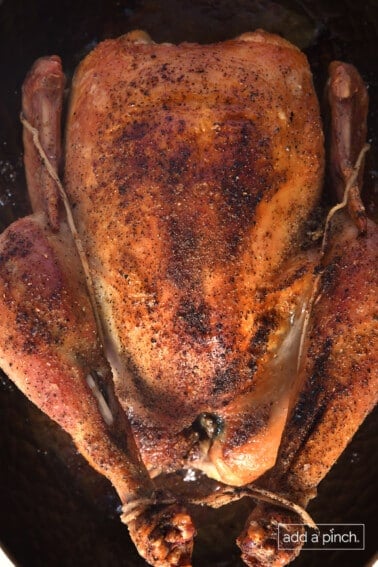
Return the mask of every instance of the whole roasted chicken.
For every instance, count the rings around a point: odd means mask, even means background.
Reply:
[[[377,322],[377,228],[366,216],[359,196],[365,151],[367,96],[364,84],[352,65],[332,63],[328,88],[332,127],[330,175],[340,202],[320,222],[316,217],[324,179],[323,132],[308,62],[298,49],[280,37],[259,31],[217,45],[155,44],[143,31],[100,43],[81,63],[73,79],[63,150],[61,144],[61,116],[65,81],[58,56],[38,59],[24,82],[22,115],[27,181],[34,214],[11,225],[0,238],[0,365],[29,399],[66,430],[89,463],[111,481],[122,503],[122,516],[141,555],[153,566],[189,566],[195,529],[185,506],[190,503],[218,506],[246,495],[258,500],[238,541],[246,565],[286,565],[300,552],[278,548],[277,523],[313,523],[303,508],[376,401],[378,350],[374,333]],[[163,483],[170,473],[196,470],[213,480],[211,491],[186,497]]]

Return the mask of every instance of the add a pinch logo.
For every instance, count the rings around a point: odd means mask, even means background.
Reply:
[[[292,549],[302,545],[304,550],[365,550],[365,524],[318,524],[316,529],[310,528],[303,524],[288,524],[280,523],[278,526],[278,549]]]

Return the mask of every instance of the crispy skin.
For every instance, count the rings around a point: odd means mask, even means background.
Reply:
[[[81,64],[74,78],[66,138],[66,185],[79,230],[90,261],[99,308],[109,340],[108,355],[112,362],[118,397],[132,419],[145,460],[176,466],[181,451],[173,447],[173,436],[189,426],[201,412],[215,412],[226,420],[221,453],[241,450],[247,440],[269,424],[273,385],[263,386],[267,372],[266,361],[276,353],[301,307],[311,282],[311,261],[299,256],[297,240],[302,224],[318,199],[323,170],[323,141],[317,103],[306,58],[288,42],[260,31],[225,43],[207,46],[184,44],[177,46],[133,41],[128,36],[100,44]],[[229,426],[247,392],[253,408],[264,395],[266,407],[255,422],[244,427],[243,409],[239,425]],[[272,449],[268,449],[266,467],[273,463],[286,417],[288,401],[286,391],[281,415],[271,433]],[[234,483],[244,483],[247,479],[235,473]],[[295,259],[286,265],[289,252]],[[238,440],[231,431],[241,431]]]
[[[0,334],[1,338],[0,365],[22,392],[45,413],[71,435],[78,449],[93,467],[112,482],[123,502],[152,490],[147,474],[138,458],[136,449],[122,419],[117,419],[116,407],[113,407],[114,425],[120,429],[114,432],[111,426],[107,425],[87,382],[88,375],[95,372],[106,383],[109,379],[109,368],[101,348],[80,264],[67,226],[63,222],[58,233],[53,235],[43,214],[23,218],[12,224],[0,237]]]
[[[366,236],[358,236],[358,229],[345,213],[340,214],[333,222],[329,247],[325,259],[325,269],[322,277],[320,291],[306,339],[304,364],[301,371],[305,376],[305,381],[285,434],[285,441],[282,446],[276,475],[280,475],[290,461],[287,482],[291,490],[300,492],[303,505],[313,495],[316,488],[340,455],[367,415],[376,406],[378,390],[378,270],[378,226],[373,222],[368,220]]]
[[[365,236],[358,236],[358,228],[345,213],[339,213],[333,221],[332,233],[324,260],[325,268],[321,278],[318,296],[314,308],[304,346],[303,363],[300,372],[304,377],[301,390],[286,427],[276,465],[258,483],[287,497],[292,501],[306,507],[310,499],[316,496],[318,485],[334,464],[367,415],[374,407],[377,401],[378,383],[378,345],[377,302],[378,278],[377,266],[378,258],[378,226],[369,220]],[[238,540],[244,562],[250,566],[270,567],[274,565],[286,565],[298,555],[302,545],[299,541],[290,551],[277,547],[277,524],[298,524],[298,516],[293,512],[284,511],[265,503],[259,503],[252,512]]]

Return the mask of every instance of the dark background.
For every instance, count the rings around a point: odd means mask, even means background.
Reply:
[[[378,1],[301,1],[271,2],[267,0],[151,0],[87,1],[81,0],[47,1],[0,0],[0,230],[29,211],[22,165],[21,129],[19,124],[20,90],[24,76],[34,60],[41,55],[56,53],[62,56],[68,79],[78,62],[98,41],[137,28],[146,29],[156,41],[180,42],[184,40],[206,42],[222,40],[259,27],[281,34],[301,47],[309,57],[320,98],[326,80],[328,63],[335,58],[356,64],[368,85],[371,101],[369,120],[369,140],[372,146],[367,161],[364,198],[370,216],[377,218],[378,176],[377,144],[378,140],[378,66],[377,61]],[[28,402],[5,377],[1,376],[0,399],[1,440],[0,453],[0,540],[20,567],[48,566],[132,567],[145,565],[130,544],[126,527],[120,523],[117,512],[118,501],[108,483],[91,470],[76,452],[66,435]],[[354,567],[365,566],[376,550],[377,490],[377,413],[369,417],[337,464],[319,488],[319,496],[310,506],[310,511],[317,523],[366,523],[366,552],[304,552],[292,565],[298,567],[324,565]],[[237,548],[231,542],[241,528],[249,503],[243,502],[217,511],[194,510],[197,522],[202,524],[197,540],[194,566],[235,567],[240,565]]]

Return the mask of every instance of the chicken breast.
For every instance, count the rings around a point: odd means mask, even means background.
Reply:
[[[300,253],[298,242],[302,227],[319,196],[323,172],[323,140],[319,112],[308,65],[303,53],[284,40],[260,31],[217,45],[157,45],[138,33],[101,43],[81,64],[74,78],[66,138],[66,187],[92,272],[98,307],[108,341],[108,356],[112,363],[117,395],[133,423],[142,452],[151,469],[175,468],[188,451],[186,440],[179,449],[176,435],[188,429],[202,414],[215,415],[223,436],[212,461],[223,461],[225,449],[239,459],[249,438],[258,446],[257,430],[266,427],[260,442],[265,447],[239,469],[230,462],[228,471],[208,470],[211,476],[233,483],[245,483],[273,463],[286,418],[292,377],[290,367],[272,369],[276,355],[301,311],[311,288],[311,258]],[[197,457],[197,466],[206,457]],[[286,348],[286,357],[294,354]]]

